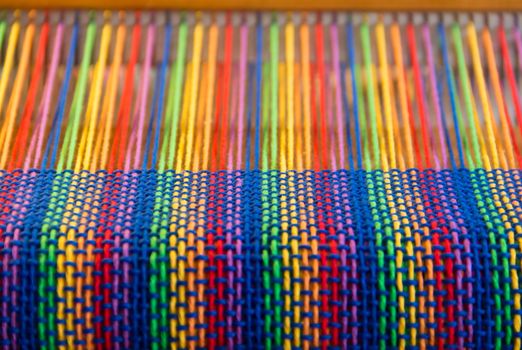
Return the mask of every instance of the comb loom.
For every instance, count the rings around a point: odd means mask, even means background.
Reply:
[[[518,3],[500,12],[379,12],[280,12],[163,10],[159,0],[155,10],[123,11],[94,2],[80,3],[98,10],[4,10],[0,21],[0,347],[14,349],[520,349],[522,337],[521,275],[522,271],[522,22]],[[494,5],[478,0],[476,11]],[[25,1],[20,6],[39,7],[37,2]]]

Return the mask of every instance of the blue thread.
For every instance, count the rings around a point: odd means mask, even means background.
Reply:
[[[160,71],[160,76],[157,88],[159,92],[157,97],[157,101],[153,99],[155,107],[152,111],[151,120],[149,127],[144,156],[143,167],[147,169],[148,159],[148,151],[150,144],[150,135],[154,119],[156,118],[156,124],[152,154],[151,168],[155,166],[157,159],[159,144],[159,140],[163,115],[165,88],[165,84],[168,59],[169,59],[170,47],[172,28],[170,21],[169,21],[165,30],[165,39],[163,45],[163,56]],[[156,95],[156,87],[155,89],[154,95]]]
[[[47,140],[44,153],[41,167],[44,169],[50,169],[54,168],[58,149],[58,143],[60,139],[60,134],[62,127],[63,118],[65,110],[67,97],[72,69],[75,58],[75,54],[77,43],[77,39],[79,28],[77,18],[72,29],[71,43],[68,55],[66,66],[65,74],[59,96],[57,108],[53,120],[50,133]],[[51,158],[48,168],[47,163],[48,153],[51,146],[51,139],[52,141],[52,149]]]
[[[363,165],[362,161],[361,142],[360,138],[359,115],[359,108],[358,103],[357,88],[355,62],[355,47],[353,35],[353,26],[351,22],[347,26],[347,36],[348,52],[349,62],[351,73],[351,81],[353,96],[353,108],[354,124],[356,140],[357,162],[357,168],[362,169]],[[345,80],[343,73],[342,75],[342,79]],[[344,82],[343,87],[347,85]]]
[[[464,167],[465,165],[462,147],[462,143],[460,135],[458,119],[457,114],[457,100],[453,77],[450,66],[446,40],[446,36],[444,27],[442,23],[438,23],[440,24],[437,26],[443,55],[444,69],[446,76],[448,88],[450,93],[450,97],[451,109],[454,122],[455,126],[455,132],[457,143],[460,165],[460,167]]]
[[[254,169],[259,170],[260,146],[260,135],[261,113],[261,99],[262,75],[263,53],[263,29],[261,16],[262,15],[258,14],[257,22],[256,35],[256,100],[255,123],[255,141],[254,164]]]

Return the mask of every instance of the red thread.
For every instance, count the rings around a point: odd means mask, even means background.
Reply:
[[[15,136],[12,152],[11,160],[8,164],[8,169],[11,170],[22,167],[25,150],[30,129],[31,117],[32,116],[36,100],[36,96],[42,74],[42,68],[45,57],[45,53],[47,45],[49,30],[49,25],[47,20],[42,26],[38,43],[35,66],[34,67],[31,76],[32,76],[29,87],[27,91],[27,97],[19,127]]]
[[[422,79],[417,56],[417,52],[414,28],[410,22],[407,27],[407,33],[410,51],[410,59],[412,62],[415,87],[415,93],[418,104],[418,111],[421,123],[421,129],[423,140],[423,147],[425,159],[425,165],[427,168],[431,168],[430,151],[428,142],[429,138],[428,133],[428,128],[426,116],[426,110],[424,96],[422,93]],[[420,158],[418,166],[422,169]],[[414,129],[412,134],[415,135]],[[404,75],[404,72],[400,73]]]
[[[322,164],[322,169],[328,169],[328,149],[327,122],[326,118],[325,83],[324,51],[323,32],[323,26],[319,22],[315,25],[315,29],[317,48],[317,64],[319,92],[319,103],[320,121]]]
[[[222,112],[221,120],[222,119],[221,133],[220,146],[219,167],[220,170],[226,169],[228,142],[230,136],[228,123],[229,121],[229,111],[230,89],[231,82],[232,60],[233,28],[229,20],[225,29],[225,40],[224,63],[224,72],[223,70],[224,78]]]
[[[501,51],[504,63],[504,70],[507,77],[510,88],[511,93],[513,102],[515,107],[516,116],[520,131],[522,134],[522,108],[520,104],[518,88],[514,74],[512,65],[506,40],[505,32],[503,26],[499,26],[498,33],[499,38],[501,46]],[[522,158],[518,146],[516,137],[510,117],[506,118],[511,137],[513,141],[513,146],[516,154],[519,165],[522,167]],[[506,116],[509,116],[508,110],[506,105],[507,104],[503,103]]]
[[[135,19],[136,23],[133,29],[132,37],[131,52],[125,78],[124,87],[118,112],[117,121],[115,127],[116,132],[111,147],[108,165],[108,170],[111,171],[123,168],[124,157],[124,153],[129,135],[129,129],[132,97],[133,91],[135,65],[138,57],[141,29],[139,22],[140,17],[138,12]]]

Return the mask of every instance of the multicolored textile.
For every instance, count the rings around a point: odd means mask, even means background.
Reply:
[[[203,347],[214,348],[387,347],[403,346],[484,348],[485,343],[503,348],[520,343],[520,235],[522,231],[520,197],[522,186],[521,171],[412,170],[402,171],[256,171],[159,173],[155,171],[57,173],[52,171],[2,172],[2,329],[3,344],[24,348],[91,345],[126,348]]]
[[[321,14],[39,13],[9,12],[0,22],[0,291],[0,348],[5,349],[438,349],[520,349],[522,338],[522,312],[519,276],[522,272],[522,109],[519,89],[522,63],[522,36],[510,13],[491,21],[479,16],[463,25],[442,16],[437,23],[412,16]]]

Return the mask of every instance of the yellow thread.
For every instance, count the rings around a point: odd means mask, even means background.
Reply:
[[[484,116],[485,118],[485,125],[487,134],[487,138],[486,140],[493,158],[493,166],[498,169],[499,165],[499,159],[496,144],[495,136],[493,131],[491,110],[489,104],[489,99],[483,72],[474,24],[470,22],[467,27],[468,37],[471,53],[473,65],[478,87],[480,98],[482,102]]]
[[[20,25],[17,18],[16,22],[11,26],[5,58],[5,62],[2,69],[2,74],[0,80],[0,113],[2,112],[6,89],[8,84],[12,69],[15,50],[20,30]]]
[[[294,103],[295,112],[294,116],[295,122],[295,157],[296,168],[299,172],[303,170],[303,135],[302,112],[302,105],[301,94],[300,90],[301,84],[300,75],[298,74],[294,76],[294,87],[295,105]],[[300,65],[297,63],[295,63],[294,72],[300,72]]]
[[[91,111],[89,135],[87,133],[86,153],[83,164],[84,169],[89,166],[90,155],[92,152],[92,143],[94,136],[99,106],[106,60],[107,60],[109,43],[112,30],[112,26],[108,24],[103,27],[97,74],[94,79],[93,86],[96,88]],[[93,252],[94,246],[90,243],[86,248],[87,255],[85,260],[90,264],[86,264],[85,281],[85,285],[92,285],[92,273],[94,257]],[[96,205],[91,205],[93,198],[87,198],[81,209],[85,216],[90,216],[91,223],[96,220],[97,214]],[[88,310],[92,310],[92,291],[89,289],[84,291],[80,288],[76,288],[77,296],[85,298],[85,306]],[[87,229],[86,239],[91,242],[95,240],[94,235],[96,229],[88,228],[85,223],[80,229],[81,234]],[[92,311],[87,311],[85,314],[85,327],[92,330]],[[78,254],[78,267],[80,272],[83,273],[83,254]],[[78,245],[79,249],[85,249],[85,239],[83,234],[78,239]],[[97,183],[96,196],[99,196],[100,191],[102,190],[103,182],[98,179]],[[93,333],[87,333],[86,340],[87,344],[92,344],[94,337]],[[81,303],[77,303],[77,317],[81,317],[83,311]],[[83,334],[83,324],[78,324],[77,328],[81,341]],[[79,165],[81,157],[79,157],[77,165]],[[80,191],[83,198],[83,189]]]
[[[285,267],[291,267],[290,258],[290,253],[288,247],[289,242],[288,225],[289,218],[288,217],[288,195],[285,189],[283,189],[280,194],[281,216],[282,221],[281,226],[281,245],[286,248],[281,249],[282,261],[282,265]],[[290,294],[292,291],[291,275],[290,270],[285,268],[283,271],[283,290],[285,293],[283,302],[284,304],[284,311],[288,314],[284,316],[283,325],[284,335],[291,335],[291,320],[290,316],[291,306],[291,300],[292,298]],[[283,345],[284,349],[288,350],[292,348],[291,340],[285,337]],[[286,173],[282,173],[280,179],[284,181],[285,177],[288,178]]]
[[[64,248],[65,254],[65,283],[67,287],[65,302],[65,305],[68,310],[73,310],[75,305],[74,298],[74,289],[83,287],[83,281],[80,279],[76,280],[74,277],[75,267],[77,264],[77,258],[73,242],[76,242],[76,234],[75,230],[71,228],[67,229],[69,222],[78,222],[79,220],[78,209],[74,203],[77,199],[81,200],[83,197],[74,191],[69,191],[69,199],[66,207],[67,212],[72,212],[69,220],[66,219],[67,214],[64,215],[64,220],[62,221],[61,230],[63,237],[59,243]],[[73,348],[75,333],[74,320],[75,314],[69,311],[66,315],[66,326],[65,328],[69,334],[66,335],[67,344],[69,348]],[[78,175],[75,175],[76,179],[73,179],[71,186],[78,185]]]
[[[411,127],[409,117],[408,100],[405,80],[404,77],[404,70],[402,53],[403,51],[400,39],[400,32],[397,24],[393,24],[391,27],[391,39],[393,47],[394,58],[396,67],[398,88],[402,119],[401,120],[403,126],[403,137],[398,137],[397,140],[404,140],[406,147],[405,151],[406,165],[409,168],[415,167],[417,163],[414,155],[411,135]],[[398,154],[402,154],[399,151]]]
[[[179,252],[179,256],[183,256],[181,252],[175,249],[170,249],[169,256],[169,266],[172,271],[169,276],[171,295],[169,301],[169,313],[177,315],[178,313],[178,280],[183,281],[182,277],[178,275],[178,252]],[[172,205],[173,215],[179,206],[180,190],[180,183],[176,182],[173,189],[173,201]],[[178,318],[174,317],[170,319],[169,328],[171,337],[176,338],[178,337]],[[169,247],[176,247],[178,244],[177,235],[171,234],[173,235],[169,235]],[[170,232],[177,232],[177,223],[174,216],[171,217],[175,220],[170,224]],[[178,344],[172,341],[171,346],[173,350],[178,348]],[[180,324],[185,325],[180,320]]]
[[[198,227],[197,232],[198,240],[196,244],[197,254],[200,256],[205,256],[205,241],[204,237],[205,233],[206,219],[206,199],[201,196],[198,203]],[[199,337],[199,347],[205,347],[206,334],[204,325],[206,325],[205,318],[205,313],[206,309],[204,305],[205,297],[205,284],[199,283],[197,292],[199,305],[198,310],[198,322],[201,327],[198,335]],[[197,278],[201,280],[205,279],[206,274],[205,269],[205,259],[199,259],[197,266]],[[202,175],[205,184],[207,181],[207,174]]]
[[[204,122],[203,153],[202,166],[203,169],[208,169],[208,166],[210,154],[210,145],[212,137],[212,133],[213,115],[212,117],[214,102],[213,98],[214,98],[216,62],[218,41],[218,35],[219,33],[217,25],[213,24],[210,28],[209,32],[208,65],[209,75],[208,79],[209,83],[206,96],[206,106]]]
[[[375,122],[376,124],[378,137],[377,141],[377,145],[380,149],[381,157],[381,165],[383,170],[385,171],[389,170],[389,165],[387,149],[386,144],[386,138],[384,134],[382,116],[380,97],[378,86],[378,82],[377,71],[374,65],[372,63],[371,68],[372,76],[373,80],[373,84],[369,85],[367,89],[373,89],[375,98],[375,121],[369,121],[370,123]]]
[[[388,144],[388,152],[390,160],[390,164],[391,168],[396,168],[395,149],[393,134],[393,122],[391,114],[391,101],[389,93],[389,80],[388,65],[386,55],[386,47],[384,27],[382,23],[378,23],[376,27],[377,44],[379,60],[381,68],[382,89],[384,112],[384,119],[386,123]]]
[[[309,26],[306,24],[302,24],[300,29],[301,45],[301,59],[304,121],[304,147],[305,165],[306,169],[312,169],[312,141],[311,118],[311,99],[310,50],[310,37]],[[305,283],[308,283],[307,289],[311,289],[312,295],[305,302],[307,309],[312,311],[312,321],[308,318],[305,320],[303,333],[306,335],[312,333],[312,347],[319,347],[320,339],[319,329],[311,327],[312,323],[319,324],[319,282],[319,263],[317,259],[312,259],[312,267],[311,278],[305,279]],[[315,226],[314,211],[314,202],[312,198],[308,198],[307,203],[309,226],[304,229],[310,228],[310,237],[313,237],[310,244],[313,257],[318,255],[318,239],[317,230]],[[310,341],[303,341],[303,348],[307,350],[310,346]],[[313,191],[309,182],[307,182],[307,193]]]
[[[486,169],[490,169],[491,168],[489,155],[488,154],[485,140],[483,134],[482,128],[482,124],[480,121],[476,103],[474,95],[471,93],[470,96],[473,114],[469,117],[473,119],[476,126],[476,133],[478,141],[479,146],[481,151],[479,157],[481,156],[483,162]],[[467,129],[468,138],[471,138],[471,134],[472,132],[471,127]],[[471,91],[471,84],[469,80],[464,83],[468,85],[468,89]]]
[[[287,149],[287,122],[286,107],[287,101],[285,97],[285,88],[289,87],[285,74],[287,70],[284,63],[279,63],[279,78],[278,82],[279,98],[279,119],[278,123],[279,139],[279,165],[281,172],[281,180],[289,179],[286,172],[287,168],[287,159],[286,155]],[[282,288],[284,292],[283,303],[284,310],[286,314],[283,319],[283,331],[285,335],[291,335],[291,320],[289,316],[291,309],[291,274],[289,269],[283,269],[283,284]],[[280,214],[282,219],[281,228],[281,243],[282,247],[288,247],[289,242],[288,227],[288,195],[286,186],[281,186],[280,195],[280,206],[281,204]],[[286,267],[290,267],[290,253],[288,248],[281,249],[282,261],[282,265]],[[288,350],[292,348],[291,340],[285,337],[283,343],[283,349]]]
[[[196,273],[192,271],[196,270],[194,253],[195,247],[195,237],[194,233],[196,226],[196,220],[194,207],[197,196],[196,190],[192,190],[186,206],[184,210],[188,211],[189,214],[187,230],[187,265],[190,270],[187,274],[186,278],[188,294],[188,313],[196,313],[196,300],[197,294],[195,286]],[[196,336],[196,318],[191,316],[188,320],[188,336],[192,337]],[[195,349],[195,344],[194,340],[189,340],[189,349]],[[197,186],[198,181],[196,177],[193,181]],[[186,184],[189,188],[192,187],[186,180]]]
[[[197,233],[198,239],[196,246],[197,252],[199,256],[205,256],[205,241],[204,237],[205,233],[206,217],[206,199],[201,195],[198,204],[198,218],[199,216]],[[205,314],[206,309],[204,305],[205,297],[205,284],[201,283],[198,286],[197,294],[200,305],[197,312],[198,316],[198,322],[201,327],[198,335],[199,337],[199,347],[205,347],[206,334],[204,325],[206,325]],[[205,269],[206,264],[204,259],[199,259],[197,266],[197,278],[201,280],[205,279],[206,274]],[[203,176],[206,184],[207,174],[201,176]]]
[[[511,135],[507,121],[508,117],[505,112],[505,107],[503,95],[496,63],[491,37],[488,29],[486,27],[483,32],[483,40],[487,58],[491,80],[500,116],[500,120],[502,127],[502,134],[499,140],[503,140],[506,142],[505,149],[509,162],[509,168],[516,168],[516,164],[515,157],[513,153],[513,146],[515,141],[511,139]]]
[[[102,144],[105,142],[104,140],[107,130],[107,124],[111,122],[107,119],[109,119],[107,115],[109,107],[110,93],[108,92],[104,97],[102,103],[102,107],[100,113],[100,118],[98,123],[99,127],[96,131],[97,134],[102,136],[95,139],[94,148],[92,154],[92,159],[89,167],[90,171],[94,171],[98,170],[98,163],[100,159],[101,155]],[[113,78],[112,75],[112,68],[107,81],[108,91],[111,86]]]
[[[20,61],[14,84],[13,83],[12,94],[8,104],[5,119],[0,134],[0,141],[2,145],[2,149],[0,161],[0,168],[5,169],[10,147],[11,140],[21,97],[23,85],[26,77],[28,62],[35,30],[35,26],[32,22],[27,29],[24,36]]]
[[[310,55],[309,40],[310,42],[308,25],[303,24],[300,29],[301,43],[301,58],[302,80],[303,97],[304,127],[304,145],[305,167],[307,169],[312,169],[312,144],[311,131],[310,88],[311,84],[310,71]]]
[[[294,52],[295,42],[295,31],[293,21],[290,19],[286,25],[285,31],[286,33],[286,64],[287,92],[287,132],[288,144],[287,142],[288,149],[287,154],[288,168],[292,170],[294,169],[294,149],[295,145],[294,140],[295,125],[294,106],[294,66],[295,56]]]
[[[303,317],[298,306],[294,310],[296,324],[302,324],[302,330],[297,326],[294,335],[294,345],[297,347],[303,347],[303,349],[308,349],[309,341],[301,340],[302,336],[310,336],[310,319],[307,315],[310,310],[310,298],[308,294],[302,295],[301,290],[310,292],[310,274],[307,268],[309,267],[308,254],[308,249],[303,247],[309,247],[308,236],[306,206],[306,200],[300,189],[296,189],[294,184],[291,189],[297,194],[293,197],[299,206],[299,217],[296,221],[295,228],[292,228],[292,234],[298,235],[300,233],[302,249],[299,249],[300,245],[292,246],[293,250],[297,248],[297,252],[301,255],[301,259],[296,258],[297,266],[294,270],[294,274],[302,279],[302,283],[297,283],[294,288],[299,288],[299,295],[293,299],[302,302]],[[296,140],[296,161],[297,171],[303,171],[303,135],[301,95],[299,88],[301,85],[300,74],[295,75],[295,109],[296,129],[298,133]],[[295,71],[300,72],[301,66],[297,62],[295,65]],[[301,274],[300,267],[305,267]]]
[[[191,76],[190,101],[188,116],[188,123],[186,135],[187,137],[187,141],[185,157],[185,169],[190,169],[190,163],[193,153],[194,131],[195,125],[198,89],[201,55],[203,35],[203,28],[201,23],[199,23],[195,26],[194,33],[194,44]],[[181,136],[184,137],[184,132]]]
[[[81,164],[81,156],[84,152],[86,147],[87,147],[86,142],[89,122],[93,105],[93,100],[95,95],[94,92],[94,84],[91,84],[90,91],[89,89],[88,99],[85,110],[85,114],[86,118],[83,129],[81,131],[76,160],[75,158],[76,164],[77,169],[79,167],[78,164]],[[93,72],[90,75],[96,76],[96,72],[99,68],[99,64],[97,62],[92,69]],[[68,153],[70,152],[67,148],[64,152]]]
[[[301,336],[302,330],[300,326],[302,324],[301,317],[301,308],[300,304],[302,301],[301,293],[302,287],[301,276],[302,276],[300,267],[302,266],[299,254],[303,254],[299,247],[299,243],[297,239],[291,240],[291,249],[294,257],[292,263],[292,271],[295,281],[293,285],[293,297],[294,305],[293,312],[294,316],[293,321],[296,326],[293,329],[293,346],[301,348]],[[292,118],[295,120],[295,130],[291,129],[290,134],[292,138],[296,137],[295,148],[295,153],[289,145],[289,158],[293,162],[295,161],[297,170],[302,172],[302,139],[301,132],[302,128],[300,120],[301,116],[301,112],[299,86],[300,82],[298,78],[299,74],[295,77],[292,72],[293,78],[293,89],[292,94],[294,98],[293,108],[289,109],[289,113],[295,113]],[[300,237],[299,223],[303,221],[297,217],[301,201],[297,199],[297,192],[295,175],[289,175],[289,191],[292,195],[289,196],[290,200],[290,210],[293,215],[290,220],[291,226],[291,233],[292,237]],[[293,61],[288,64],[292,64],[294,72],[299,72],[299,66]],[[290,169],[294,169],[293,163]]]
[[[278,106],[279,110],[278,122],[279,142],[279,169],[283,171],[287,171],[287,161],[286,157],[287,147],[287,127],[284,126],[287,124],[286,115],[286,107],[287,101],[285,97],[285,64],[280,62],[278,68],[279,72],[278,86],[279,98],[279,102]]]
[[[185,236],[187,229],[186,225],[187,221],[184,212],[188,201],[186,193],[182,192],[182,194],[173,200],[173,218],[178,218],[177,229],[174,231],[179,239],[177,242],[178,252],[179,256],[186,256],[186,249]],[[184,162],[183,156],[184,152],[186,130],[188,122],[187,119],[190,112],[191,94],[192,90],[191,86],[193,82],[192,79],[187,79],[184,90],[182,116],[180,123],[180,139],[178,147],[177,160],[177,172],[182,172],[182,165]],[[186,315],[187,309],[183,306],[178,306],[176,309],[178,316],[180,328],[179,333],[179,347],[186,348],[187,338],[186,340],[187,332],[185,329],[187,325]],[[186,292],[188,288],[184,285],[177,285],[178,299],[181,305],[187,304],[187,297]],[[184,260],[178,260],[178,278],[181,282],[186,280],[186,264]],[[189,62],[186,69],[187,75],[192,77],[193,63]],[[182,189],[189,188],[188,177],[184,174]]]
[[[191,158],[194,154],[199,152],[192,150],[192,145],[194,137],[194,130],[196,126],[196,112],[198,121],[203,117],[203,106],[206,81],[206,76],[205,71],[202,71],[201,93],[198,100],[198,90],[199,70],[201,58],[201,49],[203,37],[203,29],[201,24],[198,24],[194,30],[194,44],[193,63],[192,78],[190,97],[189,119],[187,145],[185,159],[185,169],[190,169]],[[187,262],[191,272],[187,272],[187,289],[191,293],[188,297],[188,312],[193,313],[198,312],[199,317],[202,317],[202,310],[196,310],[197,299],[203,300],[204,292],[200,285],[196,291],[195,280],[204,274],[204,263],[198,261],[196,268],[195,264],[194,249],[187,249]],[[204,250],[202,240],[204,232],[203,227],[197,227],[197,234],[200,239],[196,242],[194,232],[196,228],[197,213],[203,209],[194,210],[196,206],[197,193],[193,190],[189,198],[188,208],[183,209],[189,212],[189,218],[187,230],[188,234],[187,246],[196,248],[200,254],[204,254]],[[192,337],[196,336],[196,323],[202,319],[192,317],[188,319],[188,335]],[[190,339],[189,344],[189,348],[194,349],[196,345],[194,341]],[[198,127],[196,131],[196,145],[199,141],[198,138],[200,128]],[[197,167],[199,162],[199,156],[192,164],[193,167]],[[191,187],[186,180],[183,188]],[[192,181],[196,184],[199,182],[197,178]],[[192,272],[197,268],[196,273]]]
[[[423,267],[425,264],[423,260],[423,254],[420,249],[415,252],[415,263],[411,262],[409,268],[410,275],[409,276],[410,279],[416,278],[418,282],[418,291],[419,314],[427,314],[425,301],[427,293],[424,284],[424,271]],[[421,199],[414,195],[412,196],[410,190],[410,195],[405,199],[413,205],[408,211],[411,216],[411,221],[413,224],[415,247],[420,247],[423,245],[421,235],[421,228],[423,221],[422,214],[424,211],[424,207]],[[426,319],[423,317],[419,317],[419,333],[422,335],[426,335]],[[423,337],[419,337],[419,345],[420,349],[426,349],[426,339]],[[410,296],[413,297],[417,295],[415,292],[414,286],[410,286]],[[429,240],[427,240],[426,247],[426,252],[431,248]],[[411,268],[411,265],[417,266],[417,274],[414,273],[415,268]],[[410,318],[415,321],[415,315],[411,315]],[[412,188],[411,184],[408,188]],[[411,273],[413,269],[413,275]]]
[[[405,131],[403,135],[407,135],[411,132],[409,120],[409,112],[407,102],[407,97],[403,63],[402,50],[398,25],[394,23],[391,28],[391,35],[397,73],[398,86],[400,97],[400,101]],[[396,192],[400,195],[397,199],[397,204],[401,218],[400,220],[404,223],[404,234],[407,239],[406,248],[406,252],[408,256],[414,256],[413,245],[411,239],[410,221],[406,210],[405,203],[410,203],[412,199],[408,191],[403,199],[401,188]],[[397,138],[398,148],[398,160],[404,170],[404,161],[400,149],[401,139],[405,139],[407,152],[408,168],[415,166],[414,154],[412,150],[412,146],[411,137],[402,137],[396,126],[399,122],[395,113],[393,113],[395,122],[394,127],[399,133],[395,134]],[[411,305],[415,305],[416,301],[416,293],[415,288],[412,284],[408,289],[409,301]],[[411,345],[417,346],[417,331],[416,327],[410,327],[410,331]],[[408,279],[411,280],[415,279],[414,263],[410,260],[408,263]],[[409,312],[409,318],[412,325],[416,324],[416,308],[410,305]],[[399,270],[397,273],[397,281],[400,286],[399,291],[403,291],[402,280],[401,282],[402,274]],[[425,326],[422,317],[420,320],[420,330],[423,334]],[[402,246],[401,235],[397,233],[398,246]],[[404,301],[399,303],[402,308],[401,312],[404,312]],[[399,346],[405,348],[405,342],[401,340]],[[398,322],[405,327],[405,320],[403,319]],[[402,265],[402,261],[396,265],[398,270]],[[421,338],[421,347],[425,347],[423,340]],[[397,260],[402,252],[397,251]],[[413,221],[414,226],[418,226],[416,220]],[[417,233],[414,238],[420,241]],[[392,95],[390,100],[395,101],[394,96]],[[393,84],[390,91],[393,95]],[[422,259],[418,258],[417,260],[422,262]],[[404,299],[402,296],[398,298]]]
[[[401,137],[402,135],[406,135],[406,133],[401,126],[400,120],[398,114],[398,109],[395,101],[397,101],[396,96],[395,88],[393,82],[390,85],[390,93],[392,104],[392,117],[395,122],[393,126],[394,135],[396,142],[396,148],[398,168],[402,170],[406,169],[406,167],[403,154],[404,154],[403,147],[403,139],[410,139],[406,137]]]
[[[111,36],[112,28],[111,24],[106,24],[103,28],[102,33],[99,58],[98,62],[99,66],[93,79],[94,96],[93,97],[91,113],[89,117],[88,133],[87,134],[85,152],[83,159],[82,160],[80,152],[78,155],[78,160],[76,169],[77,171],[81,170],[81,167],[88,168],[92,151],[91,143],[92,144],[95,133],[96,124],[98,117],[98,113],[100,102],[100,98],[102,91],[103,76],[107,59],[109,46],[109,41]]]
[[[407,241],[406,244],[406,252],[409,257],[415,256],[413,243],[411,237],[412,237],[409,217],[406,213],[405,202],[409,203],[412,202],[410,195],[407,195],[405,200],[404,200],[400,194],[398,200],[399,211],[402,215],[402,220],[405,225],[404,230]],[[410,305],[414,305],[417,303],[416,298],[417,293],[414,285],[411,284],[408,289],[409,299]],[[415,264],[411,258],[408,262],[408,280],[413,281],[415,278]],[[417,310],[415,306],[409,306],[409,314],[410,324],[414,326],[417,322],[416,316]],[[413,326],[410,329],[411,342],[413,346],[417,346],[417,328]],[[397,192],[401,193],[400,187]],[[417,221],[414,221],[414,225],[416,225]]]
[[[200,86],[201,90],[198,97],[197,115],[195,131],[196,133],[195,138],[194,149],[196,150],[193,154],[194,159],[192,163],[192,171],[199,171],[203,169],[200,160],[201,154],[198,150],[202,149],[203,138],[205,118],[205,112],[206,108],[205,103],[208,89],[210,84],[208,80],[208,66],[207,62],[202,64],[201,82]]]
[[[110,136],[113,131],[112,129],[114,117],[115,101],[118,89],[118,77],[120,69],[126,34],[126,26],[121,23],[117,30],[114,54],[114,59],[108,84],[107,105],[106,113],[104,113],[105,119],[103,141],[99,158],[100,158],[99,169],[105,169],[107,165],[107,160],[109,153],[109,146]],[[96,158],[93,163],[93,167],[96,167]]]
[[[176,172],[181,172],[183,168],[183,161],[184,147],[186,142],[185,138],[186,134],[187,116],[189,111],[190,87],[192,81],[191,79],[187,79],[184,86],[182,102],[182,107],[181,116],[179,124],[179,141],[177,149],[176,162]],[[189,62],[186,68],[187,76],[190,76],[192,69],[192,64],[193,63]]]

